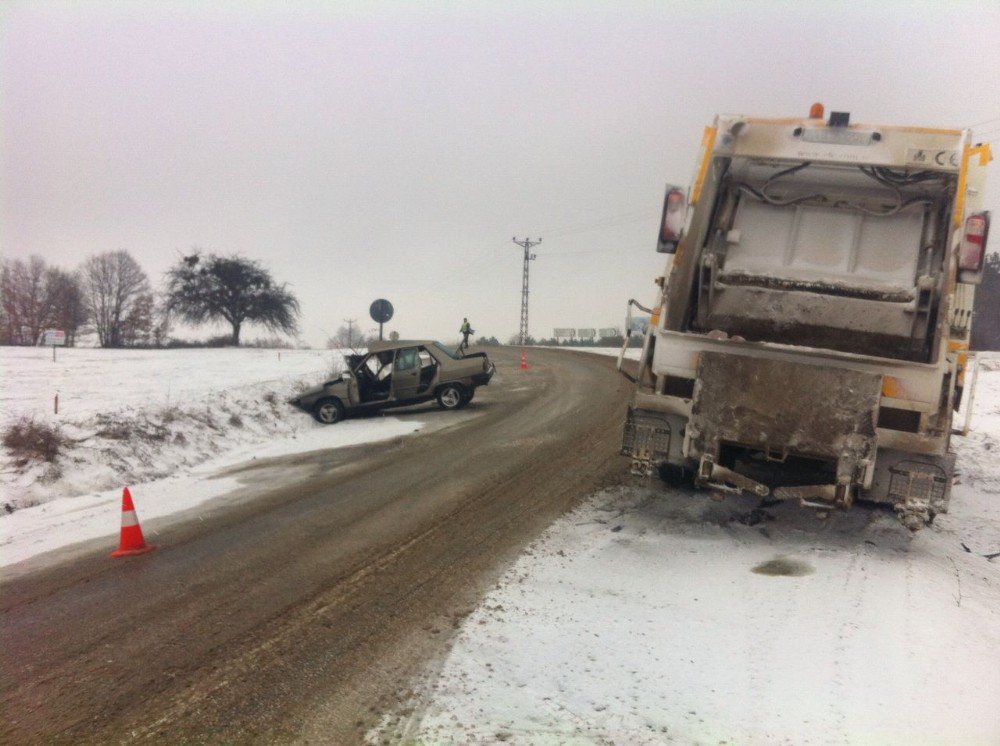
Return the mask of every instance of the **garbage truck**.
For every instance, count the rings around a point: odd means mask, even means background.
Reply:
[[[826,112],[814,103],[808,117],[775,119],[720,114],[705,131],[691,186],[667,186],[656,249],[666,256],[635,376],[635,390],[624,427],[622,452],[631,458],[634,472],[714,490],[747,494],[769,501],[791,500],[824,511],[849,508],[856,500],[890,505],[913,531],[947,510],[956,460],[950,445],[957,410],[972,393],[974,357],[969,348],[974,292],[982,277],[991,214],[983,209],[985,168],[991,159],[990,145],[974,142],[968,130],[852,123],[849,112]]]

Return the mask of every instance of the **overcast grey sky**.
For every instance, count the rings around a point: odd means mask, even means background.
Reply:
[[[39,255],[69,269],[93,253],[127,248],[158,284],[165,269],[192,246],[262,260],[302,301],[302,338],[316,346],[348,316],[365,320],[372,299],[387,296],[397,307],[391,326],[405,336],[455,338],[462,316],[469,316],[477,333],[507,338],[517,331],[521,275],[520,251],[510,237],[544,236],[531,271],[531,332],[546,337],[556,328],[621,325],[627,298],[649,301],[663,260],[652,251],[665,182],[688,183],[703,128],[717,112],[803,117],[816,99],[863,122],[957,127],[986,122],[978,131],[1000,148],[1000,2],[796,2],[399,4],[114,2],[90,3],[6,2],[0,12],[0,199],[0,239],[4,256]],[[1000,160],[992,165],[989,205],[1000,214]]]

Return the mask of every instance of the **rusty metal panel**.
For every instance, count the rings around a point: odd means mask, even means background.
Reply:
[[[876,446],[876,422],[882,379],[880,374],[726,353],[704,352],[700,355],[690,425],[691,441],[696,453],[717,454],[719,442],[728,442],[761,449],[778,457],[791,453],[842,461],[849,469],[874,457]]]

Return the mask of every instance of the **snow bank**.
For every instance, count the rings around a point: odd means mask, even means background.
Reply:
[[[310,425],[311,420],[302,415],[301,424],[292,435],[229,451],[208,460],[194,468],[179,470],[167,478],[144,482],[130,482],[130,489],[148,541],[156,543],[156,519],[172,516],[209,502],[240,502],[251,498],[257,490],[268,486],[257,483],[258,476],[219,474],[230,467],[255,459],[264,459],[313,450],[336,448],[391,439],[419,431],[424,425],[419,421],[394,417],[344,421],[333,427]],[[27,560],[40,554],[97,538],[108,537],[108,549],[115,548],[121,520],[121,481],[116,481],[110,489],[69,497],[60,497],[0,517],[0,567],[7,567]]]
[[[418,682],[416,695],[369,734],[369,738],[436,743],[747,743],[1000,743],[1000,560],[983,556],[1000,550],[1000,364],[989,360],[982,373],[972,435],[956,439],[961,473],[949,513],[912,537],[890,513],[860,508],[822,520],[789,504],[762,514],[743,498],[714,503],[702,494],[642,486],[606,491],[556,524],[519,559],[463,625],[447,658]]]
[[[2,420],[4,426],[25,416],[56,426],[67,444],[54,464],[31,462],[20,465],[5,451],[1,495],[6,514],[0,514],[0,568],[13,565],[42,553],[95,538],[116,536],[120,527],[121,486],[129,484],[150,539],[155,541],[155,519],[173,515],[227,495],[232,500],[247,500],[257,488],[218,472],[248,460],[368,443],[399,437],[420,430],[424,423],[409,418],[381,417],[348,421],[325,427],[285,403],[300,388],[316,385],[344,367],[340,352],[280,350],[248,349],[188,350],[135,350],[60,349],[53,364],[50,351],[33,348],[0,348]],[[53,414],[51,396],[56,388],[60,394],[59,415]]]
[[[293,438],[319,428],[310,418],[284,403],[296,391],[319,382],[344,366],[341,354],[327,351],[279,351],[248,349],[190,350],[129,350],[59,349],[53,363],[50,350],[38,348],[1,348],[0,354],[2,418],[0,427],[26,416],[57,427],[65,442],[62,454],[54,463],[16,461],[5,449],[2,478],[3,506],[9,512],[62,497],[71,497],[174,475],[218,455],[270,441]],[[53,396],[59,392],[59,414],[53,413]]]

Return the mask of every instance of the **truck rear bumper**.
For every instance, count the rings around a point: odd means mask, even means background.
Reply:
[[[782,463],[792,455],[836,464],[835,484],[868,484],[876,450],[876,425],[882,378],[877,374],[779,360],[706,352],[700,356],[690,422],[688,455],[707,456],[721,464],[725,446],[730,445],[762,453],[766,460]]]
[[[947,509],[954,459],[953,454],[919,452],[879,446],[878,414],[882,387],[881,374],[806,363],[704,351],[699,357],[692,400],[639,392],[625,424],[622,453],[633,457],[633,471],[648,474],[665,463],[692,475],[697,486],[782,500],[792,499],[815,508],[847,508],[855,498],[891,504],[911,529]]]

